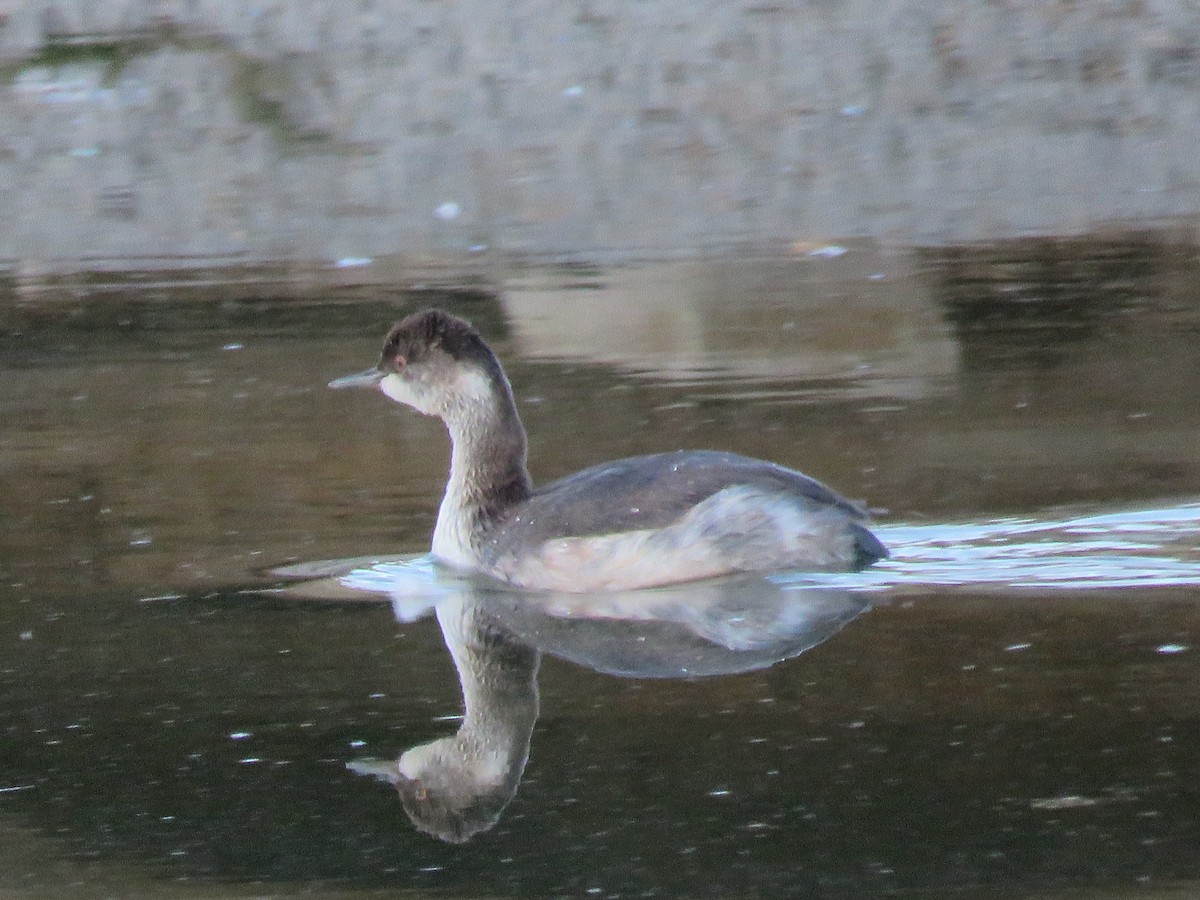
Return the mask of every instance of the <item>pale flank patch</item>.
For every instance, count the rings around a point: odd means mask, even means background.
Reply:
[[[669,529],[644,530],[601,536],[554,539],[543,544],[539,551],[519,562],[512,561],[497,574],[516,585],[532,589],[574,592],[636,589],[719,575],[730,570],[708,544],[700,541],[664,553],[661,546],[663,536]]]
[[[813,510],[800,505],[790,496],[739,485],[724,489],[703,501],[678,520],[662,528],[593,536],[558,538],[498,560],[493,574],[523,588],[569,592],[627,590],[665,585],[738,572],[794,570],[842,570],[853,557],[853,541],[845,516],[836,510]]]

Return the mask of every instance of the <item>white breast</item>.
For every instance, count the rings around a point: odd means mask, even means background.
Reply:
[[[440,505],[431,546],[432,554],[441,561],[449,565],[460,568],[475,568],[478,564],[478,557],[472,548],[471,531],[472,518],[469,512],[464,506],[461,499],[461,491],[457,489],[452,478]]]

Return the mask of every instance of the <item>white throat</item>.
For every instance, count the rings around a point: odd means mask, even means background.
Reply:
[[[484,373],[470,368],[459,373],[453,389],[436,410],[446,424],[452,445],[449,476],[439,511],[432,542],[433,555],[447,564],[462,568],[474,568],[478,562],[474,531],[478,523],[477,515],[482,491],[486,486],[486,470],[495,462],[499,448],[494,444],[501,434],[503,425],[495,388]]]
[[[478,555],[474,547],[472,532],[475,521],[475,506],[471,501],[471,449],[465,445],[472,439],[455,435],[451,428],[452,447],[449,478],[439,509],[433,536],[431,549],[434,556],[445,563],[458,568],[474,568],[478,560]]]
[[[452,445],[449,475],[432,539],[432,553],[439,560],[454,567],[472,569],[480,566],[478,547],[483,543],[481,531],[515,496],[528,493],[528,477],[525,471],[525,436],[511,398],[511,391],[502,373],[490,373],[480,366],[455,363],[408,368],[402,373],[390,373],[380,381],[380,390],[386,395],[425,414],[441,418],[447,426]]]

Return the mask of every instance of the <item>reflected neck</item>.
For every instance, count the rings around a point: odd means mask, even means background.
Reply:
[[[437,615],[445,641],[458,673],[464,702],[464,717],[456,739],[464,754],[476,762],[481,780],[488,783],[505,783],[515,790],[527,760],[532,731],[538,715],[537,674],[540,658],[536,650],[518,642],[489,623],[480,620],[477,608],[472,603],[459,600],[439,605]]]

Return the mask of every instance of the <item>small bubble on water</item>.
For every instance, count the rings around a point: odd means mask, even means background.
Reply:
[[[234,741],[238,741],[247,739],[253,736],[251,732],[238,731],[229,734],[228,738]]]
[[[1161,645],[1156,648],[1156,653],[1167,655],[1182,653],[1189,649],[1187,645],[1169,643]]]

